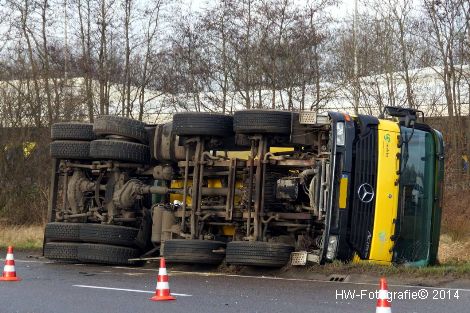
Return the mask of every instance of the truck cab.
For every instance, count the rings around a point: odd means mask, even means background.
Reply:
[[[349,122],[340,116],[332,117],[333,122],[346,124],[335,129],[347,129],[337,148],[342,170],[338,185],[338,218],[333,218],[331,236],[338,236],[337,259],[347,260],[352,257],[355,262],[365,261],[381,264],[395,263],[416,266],[426,266],[436,262],[440,228],[441,208],[440,202],[442,189],[443,169],[443,142],[441,134],[424,123],[417,123],[416,111],[396,108],[388,108],[390,114],[396,120],[388,120],[362,115],[352,118],[353,122]]]

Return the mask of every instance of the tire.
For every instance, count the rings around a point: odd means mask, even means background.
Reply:
[[[150,150],[149,146],[137,143],[113,140],[93,140],[90,145],[90,155],[93,159],[104,160],[114,160],[130,162],[144,164],[148,164],[150,160]]]
[[[227,245],[223,242],[207,240],[198,240],[176,239],[173,240],[168,240],[164,242],[163,251],[163,255],[168,262],[181,263],[214,264],[220,264],[223,260],[225,256],[223,253],[214,253],[211,251],[223,248]]]
[[[133,139],[141,143],[146,144],[148,143],[148,137],[147,132],[145,128],[145,123],[140,121],[124,117],[107,115],[103,115],[95,118],[93,126],[93,130],[96,135],[101,136],[112,135],[116,135],[125,137]]]
[[[86,263],[95,263],[115,265],[127,265],[134,264],[128,260],[130,259],[139,257],[140,251],[137,249],[132,248],[101,244],[96,244],[84,243],[79,245],[78,250],[78,261]]]
[[[176,135],[183,136],[215,136],[224,137],[233,135],[233,117],[228,115],[212,113],[194,112],[184,112],[182,113],[175,113],[173,116],[173,131]]]
[[[52,125],[51,130],[51,140],[78,140],[89,141],[94,140],[96,136],[93,131],[93,124],[87,123],[77,123],[72,122],[68,123],[56,123]]]
[[[81,241],[88,243],[99,243],[113,245],[134,247],[136,243],[136,239],[139,229],[128,227],[111,225],[95,224],[82,224],[80,228],[79,235]]]
[[[66,261],[78,261],[78,248],[81,244],[80,243],[60,242],[47,242],[44,247],[44,256],[49,259],[59,260]]]
[[[233,129],[235,133],[250,134],[272,134],[287,135],[291,133],[292,116],[292,112],[286,111],[264,110],[245,110],[234,112]]]
[[[80,241],[80,228],[81,224],[75,223],[69,223],[53,222],[46,224],[45,230],[45,237],[46,241],[61,241],[76,242]]]
[[[278,243],[261,242],[239,241],[232,241],[227,244],[226,260],[227,264],[236,265],[262,266],[267,267],[281,267],[287,264],[290,258],[290,254],[294,251],[294,247],[289,245]]]
[[[52,158],[59,159],[71,159],[80,160],[84,159],[86,160],[90,159],[90,142],[86,141],[79,141],[63,140],[55,141],[51,142],[50,147],[50,154]]]

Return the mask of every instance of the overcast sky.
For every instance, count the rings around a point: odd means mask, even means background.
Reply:
[[[352,14],[354,10],[354,0],[338,0],[339,4],[331,8],[330,9],[330,13],[337,18],[345,17]],[[206,6],[211,3],[211,0],[181,0],[186,4],[187,8],[191,8],[191,9],[196,11],[201,8]],[[300,5],[306,2],[303,0],[293,0]],[[359,5],[359,12],[361,8]]]

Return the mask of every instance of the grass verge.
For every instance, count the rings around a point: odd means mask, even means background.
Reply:
[[[323,266],[315,265],[310,266],[309,271],[326,274],[367,274],[387,276],[426,278],[440,277],[443,278],[470,278],[470,238],[455,241],[451,235],[441,235],[439,254],[440,265],[422,268],[416,268],[401,266],[384,266],[367,263],[352,263],[346,264],[339,262],[335,262]],[[44,225],[17,226],[13,226],[5,224],[0,224],[0,248],[4,248],[10,245],[14,246],[18,250],[27,250],[42,249],[44,228]]]
[[[439,265],[420,268],[403,266],[384,266],[365,262],[361,263],[350,263],[346,264],[339,262],[333,262],[322,267],[316,266],[312,266],[311,271],[321,272],[325,274],[371,274],[379,276],[393,276],[407,278],[449,278],[451,279],[470,278],[470,238],[459,237],[456,239],[452,235],[444,234],[440,237],[439,251],[438,254]]]
[[[23,250],[42,249],[43,242],[44,226],[42,225],[24,225],[18,226],[4,225],[0,225],[0,247],[4,248],[10,245],[19,250]]]
[[[326,274],[362,274],[391,277],[389,276],[412,278],[450,278],[455,279],[470,278],[470,262],[451,262],[438,265],[420,268],[401,266],[385,266],[368,263],[352,263],[346,264],[339,262],[335,262],[326,265],[321,270]],[[318,267],[315,267],[314,271],[318,272]]]

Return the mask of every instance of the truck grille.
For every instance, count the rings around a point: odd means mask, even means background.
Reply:
[[[352,191],[352,201],[351,224],[350,243],[362,259],[367,259],[369,256],[372,234],[374,217],[376,184],[377,179],[378,133],[377,129],[374,125],[367,134],[359,137],[355,144],[354,188]],[[373,195],[369,194],[372,190]]]

